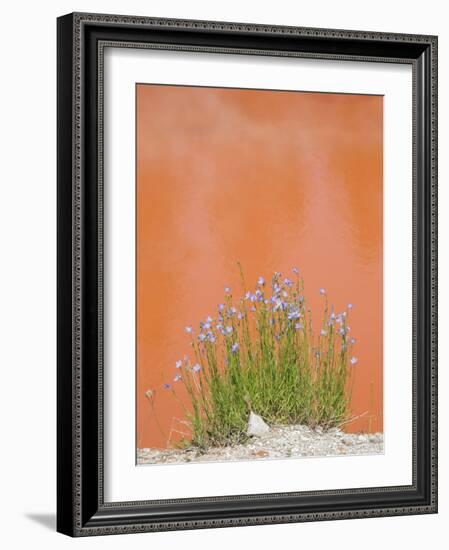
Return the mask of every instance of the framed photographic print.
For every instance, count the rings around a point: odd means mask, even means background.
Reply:
[[[428,513],[437,512],[437,37],[78,13],[58,18],[58,531],[76,536]]]

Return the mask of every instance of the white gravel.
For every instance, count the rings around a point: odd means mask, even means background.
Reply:
[[[301,425],[273,426],[268,433],[257,437],[253,437],[246,443],[233,446],[211,448],[202,452],[195,448],[180,449],[160,449],[142,448],[137,450],[137,465],[154,464],[174,464],[178,463],[216,461],[288,458],[301,457],[311,457],[382,454],[384,450],[383,433],[365,434],[348,434],[335,427],[325,432],[319,427],[314,430],[306,426]]]

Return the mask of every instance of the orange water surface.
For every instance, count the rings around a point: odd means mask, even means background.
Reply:
[[[292,267],[299,267],[304,278],[306,299],[316,319],[321,319],[323,300],[318,290],[324,286],[330,301],[339,312],[352,302],[351,333],[357,340],[354,353],[358,358],[354,378],[351,414],[360,417],[346,426],[349,431],[383,431],[382,297],[383,247],[382,215],[383,189],[383,98],[379,96],[153,85],[141,84],[137,86],[137,293],[137,447],[166,447],[169,439],[176,441],[185,427],[182,407],[162,385],[173,382],[176,361],[190,352],[190,340],[184,329],[215,313],[217,305],[223,301],[224,286],[230,285],[237,296],[239,287],[238,261],[242,262],[247,282],[255,284],[259,274],[269,279],[275,270],[290,276]],[[144,395],[152,389],[152,399]]]

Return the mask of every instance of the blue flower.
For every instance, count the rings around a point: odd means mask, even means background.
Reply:
[[[282,299],[277,298],[276,300],[275,298],[275,304],[273,308],[273,311],[277,311],[280,309],[285,309],[287,305],[286,303],[281,300]]]
[[[355,338],[351,338],[350,341],[350,342],[353,346],[355,344],[357,340]]]
[[[300,323],[296,323],[295,325],[295,329],[298,330],[302,330],[303,328],[302,324]]]
[[[181,360],[177,360],[175,365],[176,369],[178,369],[182,368],[182,362]]]
[[[190,326],[186,326],[185,329],[185,331],[189,334],[191,334],[193,330],[194,329]]]
[[[209,329],[206,333],[206,340],[209,340],[209,342],[215,342],[215,338],[214,333],[210,330]]]
[[[228,293],[228,295],[231,291],[231,287],[227,286],[224,288],[225,293]]]
[[[200,342],[204,342],[206,338],[206,336],[205,335],[201,333],[202,334],[199,334],[198,338]]]
[[[201,370],[201,366],[197,363],[198,364],[195,364],[192,368],[194,372],[199,372]]]
[[[293,267],[292,270],[293,273],[297,275],[299,274],[299,269],[297,267]]]
[[[326,336],[327,332],[326,330],[322,329],[321,328],[320,335],[322,336]]]
[[[233,344],[231,348],[232,353],[236,353],[239,349],[239,345],[237,342]]]
[[[177,374],[174,379],[174,382],[177,382],[181,380],[182,379],[181,375]]]
[[[164,382],[163,388],[167,390],[171,388],[171,384],[165,383]]]
[[[263,286],[265,285],[265,281],[264,277],[260,276],[258,279],[258,285]]]
[[[325,295],[326,293],[326,292],[325,288],[320,288],[320,293],[321,295]]]
[[[353,307],[353,304],[351,303],[350,302],[347,306],[347,307],[350,311]]]
[[[288,278],[285,278],[284,280],[284,284],[289,287],[291,287],[293,285],[293,281]]]
[[[288,317],[289,320],[298,319],[299,319],[301,315],[299,311],[297,309],[293,309],[293,310],[289,312]]]
[[[356,365],[358,362],[358,358],[354,357],[352,357],[350,361],[351,365]]]
[[[218,308],[221,313],[224,309],[225,307],[225,306],[222,302],[221,304],[219,304]]]
[[[229,325],[225,327],[224,332],[227,335],[231,335],[233,331],[233,330],[232,326]]]

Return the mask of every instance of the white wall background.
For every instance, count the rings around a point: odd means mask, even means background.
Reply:
[[[372,4],[356,0],[324,0],[313,2],[223,0],[217,3],[206,0],[182,0],[72,1],[62,0],[58,2],[10,2],[2,8],[0,112],[1,160],[0,165],[0,365],[1,369],[0,404],[1,431],[0,476],[0,538],[5,548],[119,548],[181,548],[188,549],[247,547],[261,549],[279,547],[368,549],[390,548],[398,544],[405,549],[418,549],[426,546],[443,547],[449,516],[449,446],[447,427],[449,400],[443,398],[449,389],[447,334],[449,326],[445,311],[449,308],[448,292],[443,282],[449,279],[449,217],[445,213],[449,205],[448,187],[449,165],[448,160],[449,34],[444,0],[431,2],[378,0]],[[83,11],[356,29],[437,34],[440,38],[440,279],[440,368],[440,515],[345,521],[137,535],[73,540],[55,533],[55,408],[56,258],[55,254],[56,198],[55,170],[56,166],[56,17],[72,11]]]

